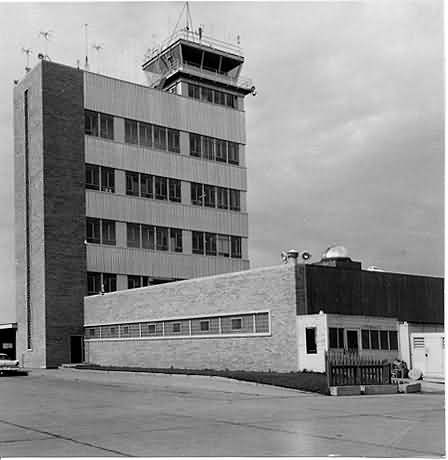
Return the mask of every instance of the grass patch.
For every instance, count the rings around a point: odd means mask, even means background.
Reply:
[[[329,394],[326,375],[325,373],[309,372],[291,372],[287,373],[273,372],[241,371],[204,369],[155,368],[133,367],[109,366],[104,366],[93,364],[81,364],[73,367],[77,369],[83,369],[111,371],[141,372],[152,373],[216,376],[225,377],[243,381],[247,381],[313,392],[317,392],[323,394]]]

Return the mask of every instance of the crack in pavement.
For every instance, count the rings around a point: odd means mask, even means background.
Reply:
[[[0,423],[19,428],[42,434],[49,436],[48,438],[36,439],[39,440],[48,439],[52,438],[59,439],[71,442],[80,445],[82,445],[105,451],[106,452],[116,454],[122,456],[128,457],[132,457],[132,455],[116,450],[106,448],[90,443],[78,440],[44,430],[41,430],[27,426],[18,424],[2,419],[0,419]]]

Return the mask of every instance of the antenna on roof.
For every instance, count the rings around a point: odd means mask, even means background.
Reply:
[[[44,52],[43,59],[50,60],[49,56],[48,55],[48,44],[49,40],[53,33],[53,31],[51,30],[49,30],[45,31],[40,31],[38,35],[44,39]]]
[[[25,70],[27,74],[30,70],[31,70],[29,61],[30,59],[30,55],[32,52],[33,51],[29,48],[23,48],[22,46],[22,51],[25,55],[26,53],[26,63]]]
[[[84,24],[85,40],[85,66],[84,64],[85,70],[89,70],[88,53],[88,23]]]
[[[96,43],[92,45],[92,47],[97,53],[97,71],[99,74],[100,63],[99,56],[100,50],[101,52],[104,48],[102,44],[96,44]]]

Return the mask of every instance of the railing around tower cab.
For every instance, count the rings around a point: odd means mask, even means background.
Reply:
[[[328,386],[361,385],[379,385],[391,383],[392,369],[392,363],[390,362],[369,358],[359,356],[357,352],[348,352],[328,351],[326,355],[326,369],[328,381]]]

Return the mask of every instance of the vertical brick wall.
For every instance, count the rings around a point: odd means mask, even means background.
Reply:
[[[297,369],[295,266],[291,265],[278,266],[190,280],[128,291],[119,292],[85,298],[85,324],[105,324],[111,322],[120,322],[152,320],[181,316],[252,311],[269,309],[271,313],[271,336],[261,337],[183,338],[155,340],[86,341],[86,357],[89,362],[108,365],[125,365],[155,367],[199,368],[292,371]]]
[[[42,64],[38,64],[14,89],[14,130],[15,152],[15,239],[16,275],[16,313],[18,326],[17,335],[17,359],[26,366],[33,367],[44,367],[46,354],[45,339],[45,274],[44,251],[44,201],[42,107]],[[24,93],[28,89],[28,167],[29,199],[28,207],[29,227],[29,260],[27,260],[26,211],[25,138],[25,126]],[[30,282],[30,291],[32,350],[27,349],[27,282]],[[29,264],[29,280],[27,274],[27,264]]]
[[[83,72],[69,67],[42,61],[42,81],[45,205],[45,251],[46,273],[45,283],[47,336],[46,341],[48,367],[70,362],[70,335],[81,335],[83,322],[83,298],[86,288],[85,209],[84,122],[83,93]]]

